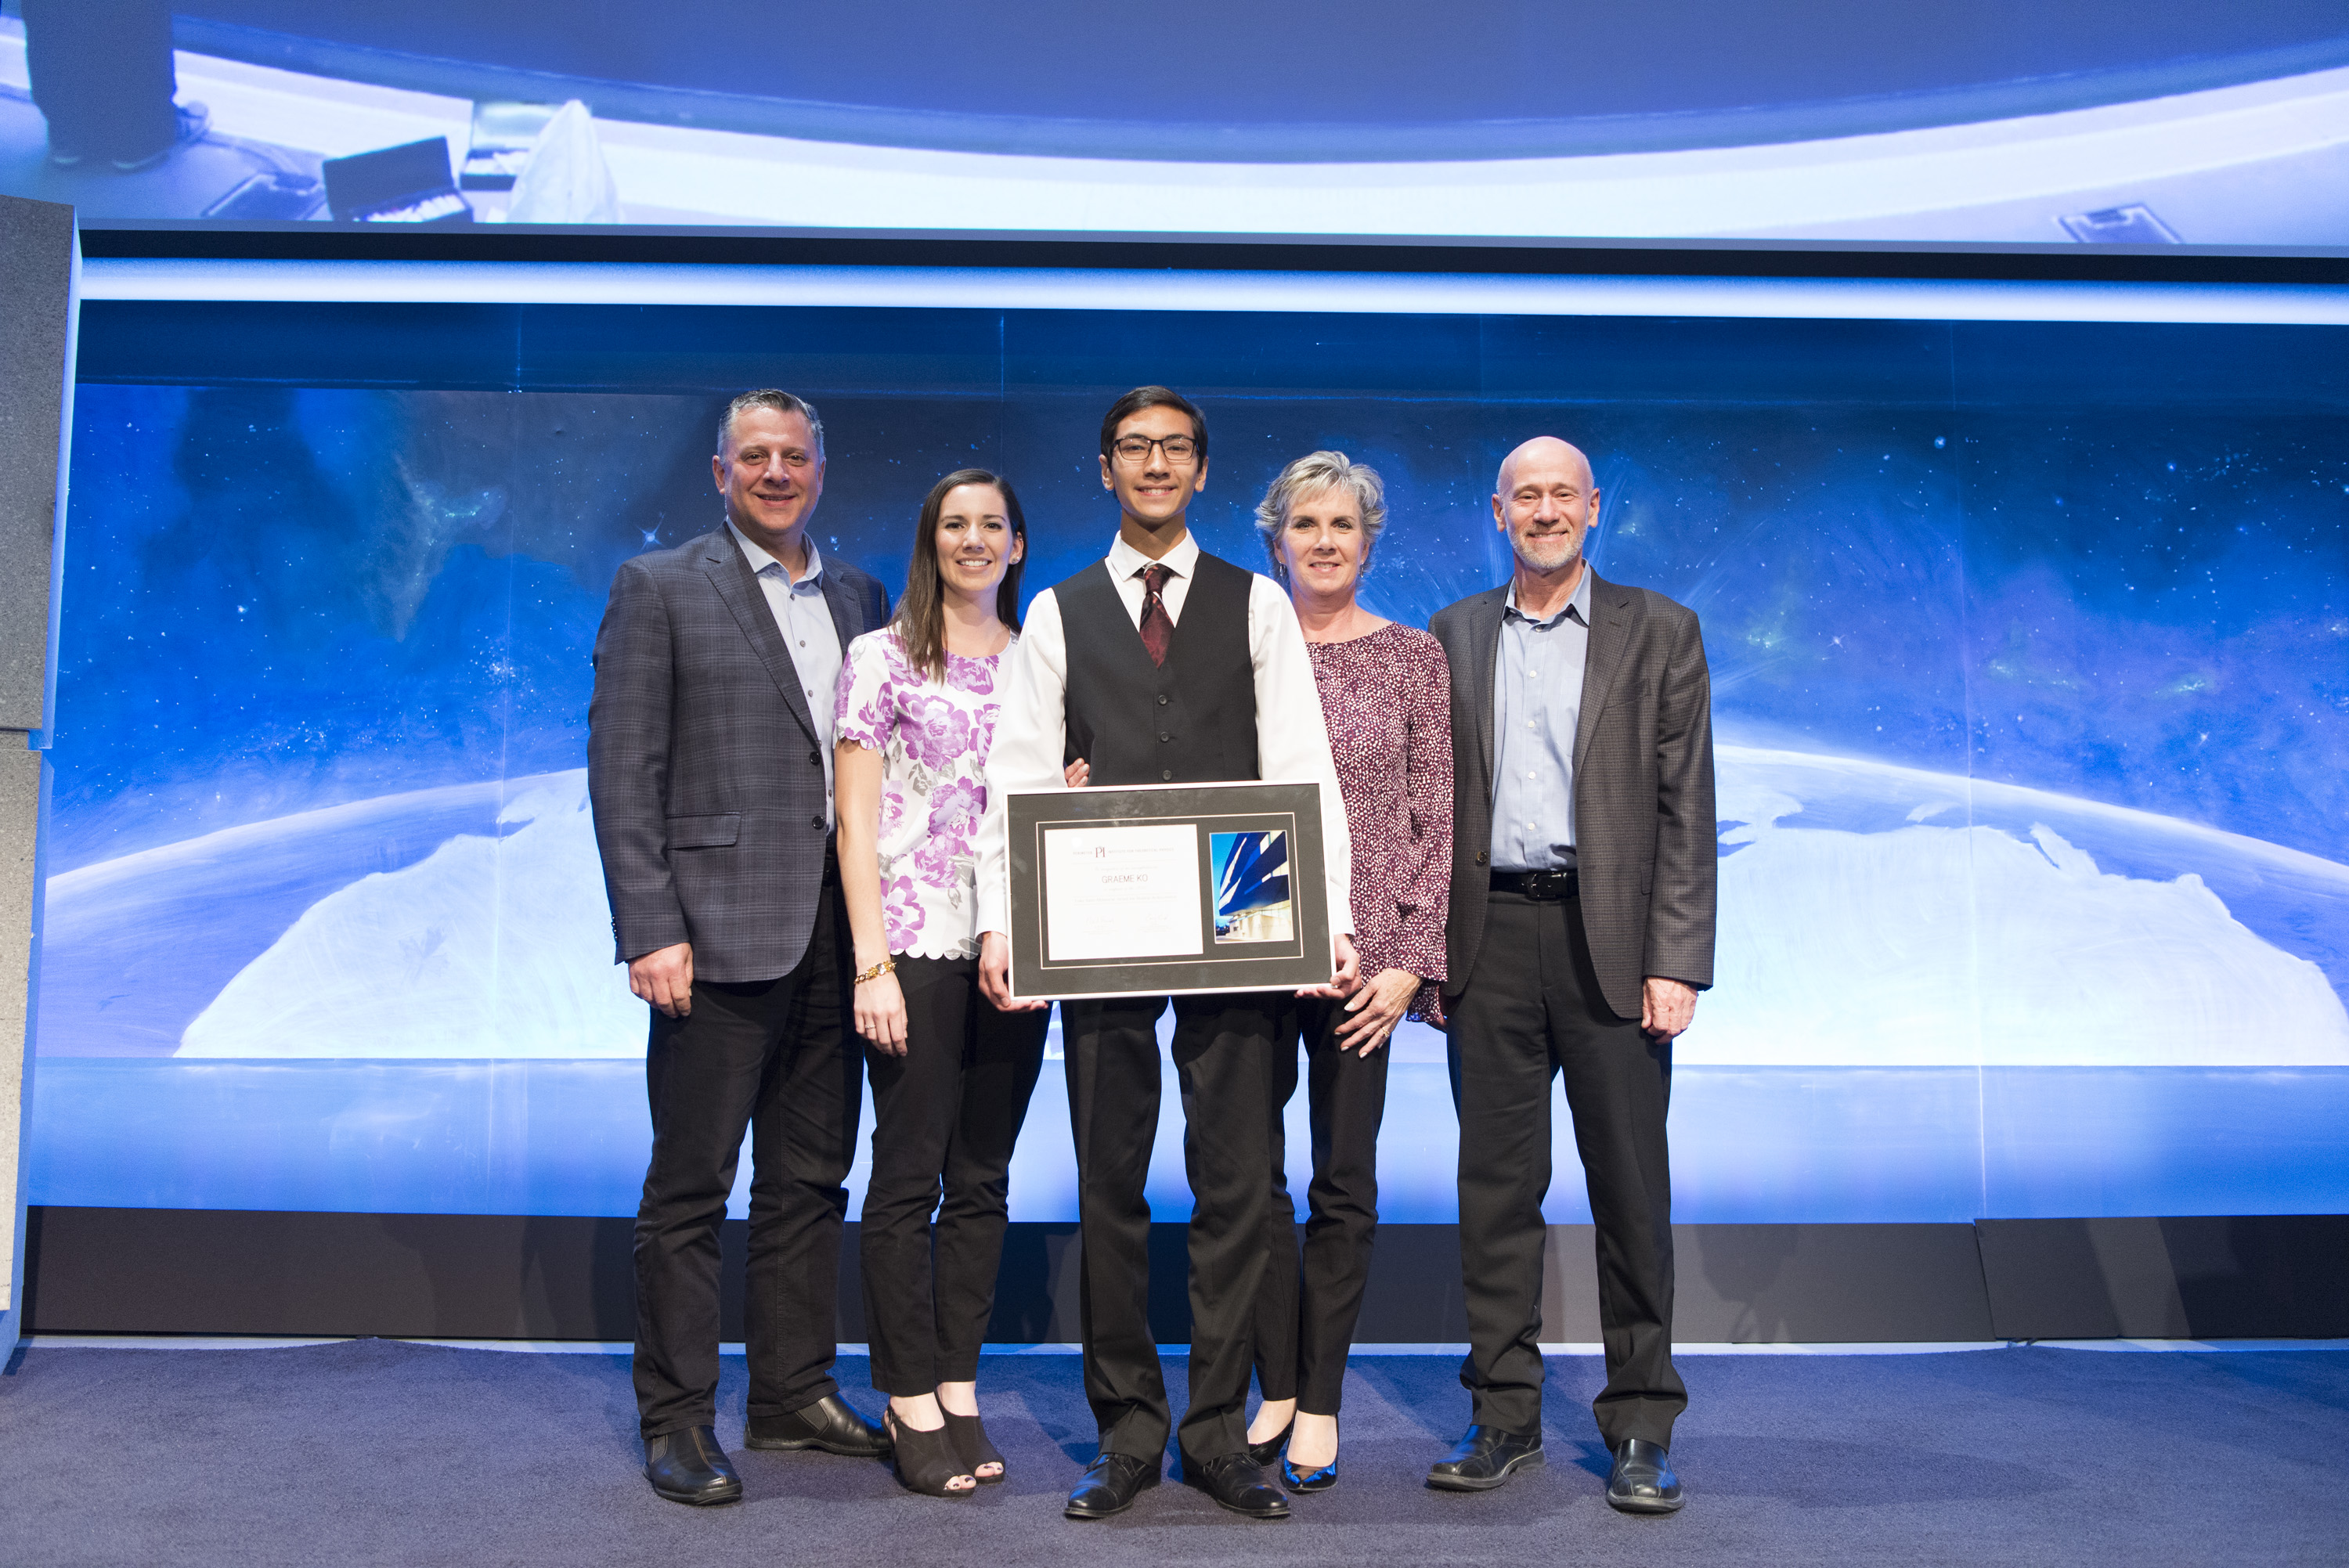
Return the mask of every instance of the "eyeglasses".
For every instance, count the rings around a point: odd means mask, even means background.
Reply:
[[[1139,464],[1146,460],[1154,446],[1160,449],[1168,462],[1179,464],[1192,460],[1197,455],[1198,444],[1193,436],[1180,435],[1154,438],[1135,435],[1121,438],[1112,443],[1112,450],[1123,462]]]

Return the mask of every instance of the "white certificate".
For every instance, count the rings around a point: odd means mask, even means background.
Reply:
[[[1189,822],[1128,826],[1053,828],[1041,831],[1041,857],[1048,917],[1048,962],[1060,964],[1203,954],[1198,831]]]

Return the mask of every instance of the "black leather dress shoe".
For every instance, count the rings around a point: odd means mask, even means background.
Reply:
[[[741,1483],[710,1427],[699,1426],[646,1439],[645,1474],[660,1498],[694,1506],[738,1502],[742,1495]]]
[[[1431,1468],[1426,1484],[1435,1489],[1475,1491],[1498,1488],[1518,1469],[1545,1463],[1539,1430],[1521,1435],[1482,1424],[1473,1426],[1445,1458]]]
[[[1207,1493],[1220,1507],[1250,1518],[1264,1520],[1286,1520],[1291,1516],[1288,1502],[1279,1489],[1266,1480],[1260,1466],[1240,1450],[1195,1464],[1186,1457],[1181,1461],[1180,1477],[1185,1483]]]
[[[1659,1444],[1634,1439],[1626,1440],[1616,1451],[1607,1491],[1607,1501],[1619,1511],[1639,1513],[1662,1514],[1677,1511],[1684,1502],[1682,1489],[1669,1463],[1668,1450]]]
[[[1089,1464],[1063,1508],[1066,1517],[1083,1521],[1106,1518],[1129,1509],[1142,1490],[1158,1485],[1160,1478],[1156,1460],[1104,1452]]]
[[[885,1432],[866,1419],[835,1393],[786,1415],[750,1418],[746,1426],[745,1446],[761,1449],[819,1449],[843,1457],[872,1458],[888,1457],[893,1449]]]

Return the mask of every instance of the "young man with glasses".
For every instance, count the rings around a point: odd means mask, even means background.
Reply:
[[[1064,769],[1082,760],[1093,784],[1107,786],[1310,779],[1321,783],[1329,909],[1350,911],[1350,848],[1332,758],[1305,642],[1288,595],[1273,582],[1203,552],[1186,530],[1187,503],[1206,483],[1207,444],[1205,417],[1184,397],[1162,387],[1143,387],[1116,400],[1100,428],[1101,479],[1121,507],[1120,531],[1105,560],[1038,596],[1028,611],[996,735],[978,886],[982,988],[999,1006],[1010,1005],[1005,799],[1010,792],[1061,788]],[[1186,1119],[1185,1155],[1195,1203],[1188,1233],[1193,1322],[1188,1407],[1177,1432],[1182,1477],[1232,1511],[1257,1519],[1287,1518],[1287,1501],[1247,1454],[1245,1401],[1252,1367],[1251,1317],[1263,1271],[1269,1111],[1267,1072],[1278,994],[1239,993],[1175,997],[1173,1049]],[[1168,997],[1062,1002],[1064,1050],[1080,1184],[1085,1383],[1101,1431],[1101,1450],[1067,1501],[1068,1517],[1094,1520],[1122,1511],[1157,1480],[1172,1416],[1147,1312],[1150,1211],[1143,1192],[1161,1099],[1157,1024]],[[1349,934],[1338,936],[1334,984],[1350,991],[1358,967]]]

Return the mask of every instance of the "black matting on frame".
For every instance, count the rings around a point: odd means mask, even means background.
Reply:
[[[1319,787],[1311,782],[1237,782],[1016,793],[1007,796],[1013,993],[1020,997],[1127,996],[1288,989],[1327,983],[1332,956]],[[1048,850],[1057,833],[1098,837],[1103,830],[1154,830],[1191,835],[1182,863],[1193,884],[1180,891],[1185,909],[1195,895],[1195,908],[1165,952],[1104,956],[1089,938],[1099,929],[1099,905],[1077,903],[1066,861],[1057,874]],[[1233,856],[1269,848],[1288,888],[1278,908],[1226,908],[1233,900],[1226,884]],[[1094,846],[1106,861],[1117,852],[1112,842]]]

